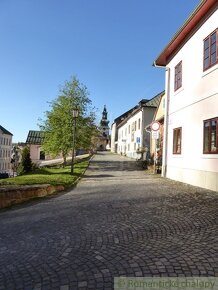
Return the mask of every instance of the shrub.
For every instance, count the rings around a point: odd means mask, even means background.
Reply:
[[[25,174],[31,172],[32,170],[33,165],[30,157],[30,152],[29,147],[25,147],[22,152],[22,159],[20,165],[18,167],[18,174]]]

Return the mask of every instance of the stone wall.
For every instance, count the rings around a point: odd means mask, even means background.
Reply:
[[[62,191],[65,189],[64,186],[53,186],[46,184],[42,185],[35,185],[27,186],[29,185],[19,186],[1,186],[0,189],[0,209],[3,208],[8,207],[12,205],[21,203],[34,198],[47,196],[52,194],[56,192]]]

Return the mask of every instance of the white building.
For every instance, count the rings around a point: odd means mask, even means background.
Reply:
[[[203,0],[180,29],[155,61],[155,65],[166,67],[166,94],[165,131],[163,165],[163,175],[169,178],[194,185],[213,190],[218,191],[218,0]]]
[[[112,125],[112,138],[111,147],[114,152],[136,159],[140,157],[136,152],[146,148],[150,150],[150,133],[145,131],[145,127],[150,124],[153,118],[160,101],[161,93],[156,96],[150,100],[141,100],[138,105],[128,111],[116,119]]]
[[[0,125],[0,173],[4,173],[5,172],[9,173],[11,168],[11,158],[12,140],[12,136],[14,136],[10,132]]]
[[[111,152],[116,153],[118,152],[118,130],[117,128],[119,125],[121,123],[130,115],[137,106],[124,113],[115,119],[111,126]]]

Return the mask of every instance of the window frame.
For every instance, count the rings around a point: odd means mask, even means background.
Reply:
[[[134,129],[135,124],[133,121],[131,127],[132,127],[131,130],[131,142],[134,142],[134,138],[135,134],[134,135],[135,130]]]
[[[139,118],[138,121],[138,130],[142,129],[141,128],[141,118]]]
[[[203,71],[206,71],[218,63],[218,28],[216,29],[206,37],[203,41]],[[212,42],[212,36],[215,32],[216,36],[216,46],[215,44],[216,50],[216,61],[213,63],[211,63],[211,55],[212,57],[211,49],[212,45],[211,40]],[[209,40],[209,44],[208,48],[206,48],[205,50],[205,43],[208,39]],[[205,60],[208,59],[209,58],[209,64],[206,68],[205,65]],[[209,49],[208,56],[206,59],[205,57],[205,51],[208,49]]]
[[[174,91],[176,91],[182,87],[182,60],[175,66],[174,71]],[[177,69],[180,68],[180,70]]]
[[[213,117],[215,118],[208,119],[203,121],[203,154],[218,154],[218,117]],[[212,121],[216,121],[216,151],[211,151],[211,137],[212,125]],[[210,122],[209,133],[209,138],[208,143],[210,148],[208,149],[210,150],[205,150],[205,123],[208,123],[206,122]]]
[[[182,127],[177,127],[179,128],[174,128],[173,131],[173,154],[176,155],[181,155],[182,153]],[[179,136],[178,132],[180,132],[180,149],[178,152],[178,136]],[[176,141],[176,146],[175,147],[175,143]],[[175,139],[176,136],[176,140]]]

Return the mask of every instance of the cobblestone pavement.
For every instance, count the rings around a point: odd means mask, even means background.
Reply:
[[[217,193],[171,181],[152,175],[146,175],[144,171],[136,171],[134,166],[135,162],[123,157],[107,153],[102,153],[95,156],[83,179],[74,190],[62,195],[29,203],[9,210],[0,212],[0,290],[58,289],[63,290],[73,289],[87,290],[113,289],[113,278],[119,276],[173,276],[218,276],[218,197]]]

